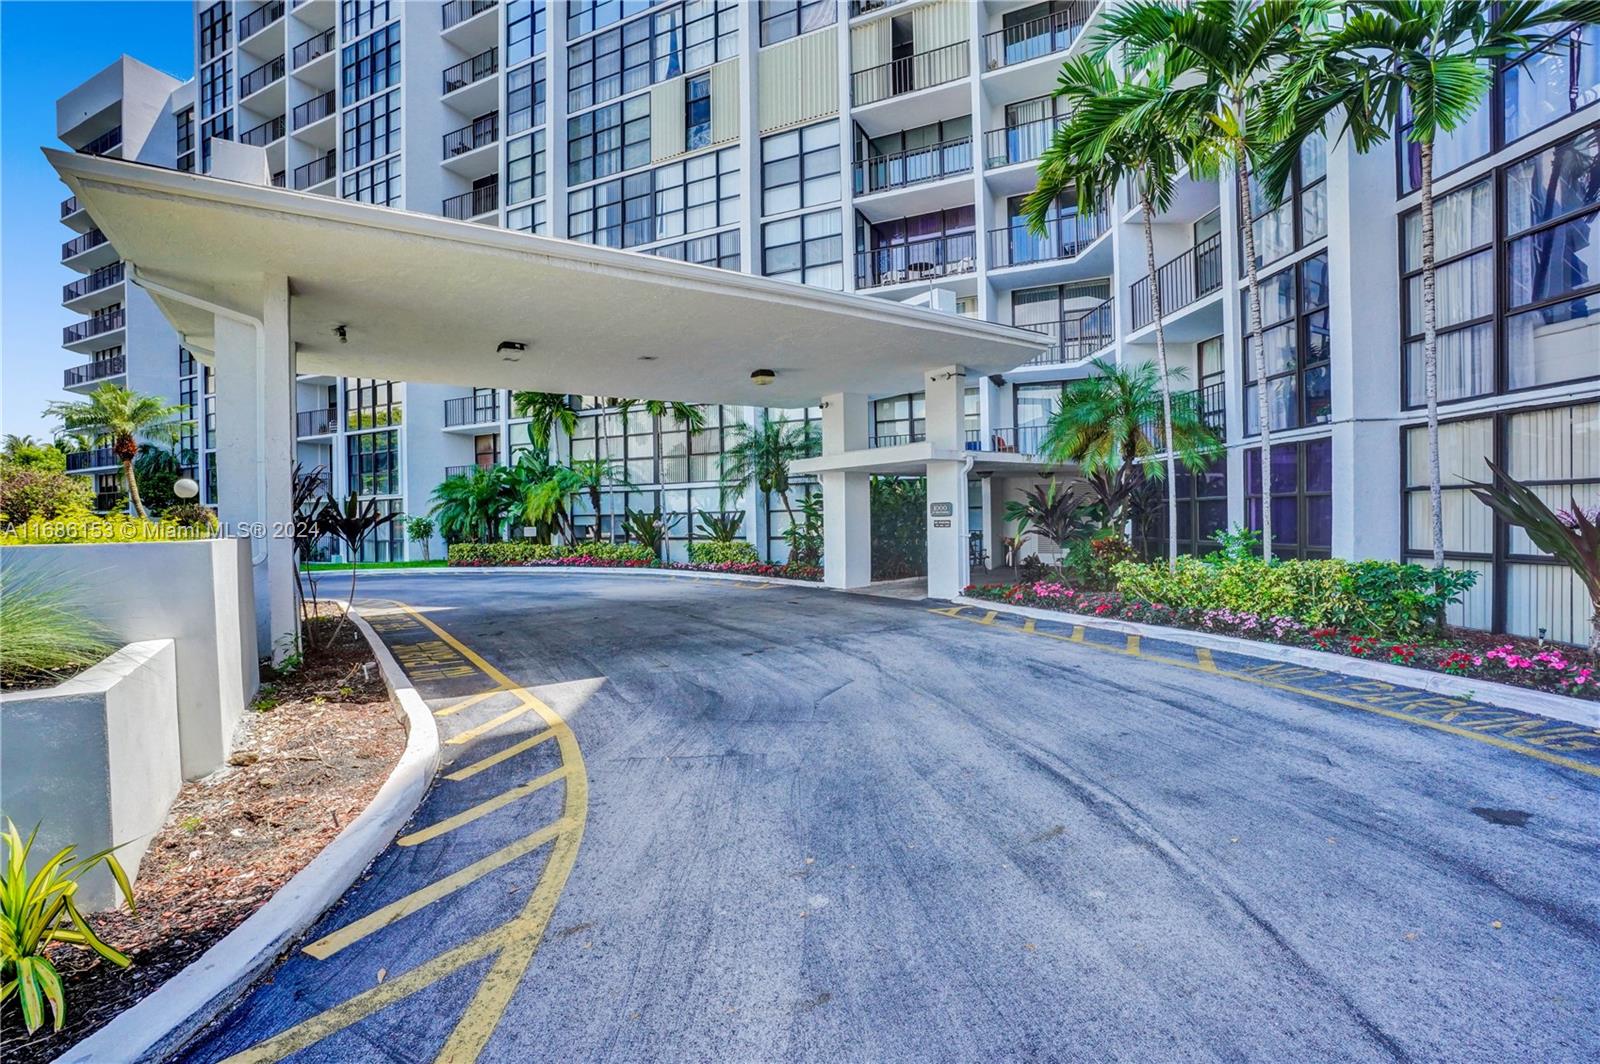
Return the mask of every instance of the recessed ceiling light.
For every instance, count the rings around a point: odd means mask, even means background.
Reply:
[[[750,373],[750,380],[755,384],[759,386],[764,386],[772,383],[776,376],[775,372],[769,369],[759,369]]]

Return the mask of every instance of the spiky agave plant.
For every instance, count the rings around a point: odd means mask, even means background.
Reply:
[[[51,1006],[54,1031],[63,1027],[66,1009],[62,979],[45,951],[53,943],[63,943],[90,949],[120,968],[130,965],[130,958],[101,940],[74,901],[81,877],[103,861],[132,912],[135,906],[131,884],[109,848],[74,861],[75,846],[64,846],[33,875],[28,874],[27,860],[39,830],[37,825],[25,841],[8,817],[3,837],[7,851],[0,883],[0,1003],[18,997],[27,1031],[34,1032],[44,1023],[44,1004]]]

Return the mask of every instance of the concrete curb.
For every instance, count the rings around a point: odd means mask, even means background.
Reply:
[[[55,1064],[118,1061],[157,1061],[165,1059],[233,1003],[347,890],[391,841],[416,810],[433,779],[440,762],[440,743],[435,718],[385,645],[356,610],[350,617],[373,649],[387,689],[405,713],[408,735],[403,754],[367,808],[256,912],[160,988],[57,1058]]]
[[[1419,689],[1546,717],[1554,720],[1600,729],[1600,704],[1486,680],[1479,680],[1299,647],[1286,647],[1266,642],[1129,621],[1013,605],[958,595],[952,603],[1040,620],[1076,624],[1272,660]]]
[[[612,567],[592,566],[441,566],[437,567],[367,571],[376,576],[407,574],[425,575],[476,573],[499,575],[534,573],[546,575],[596,575],[613,577],[646,576],[661,578],[677,578],[704,579],[752,583],[766,583],[817,590],[836,591],[844,589],[832,588],[818,581],[807,581],[776,577],[766,577],[743,574],[619,566]]]

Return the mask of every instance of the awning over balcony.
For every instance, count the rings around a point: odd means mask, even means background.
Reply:
[[[654,257],[380,207],[47,149],[47,157],[123,256],[153,281],[246,314],[259,314],[263,279],[288,276],[292,296],[291,331],[301,372],[539,390],[785,407],[812,404],[831,392],[883,394],[916,389],[929,368],[960,363],[973,376],[1006,372],[1042,352],[1040,336],[1001,325]],[[157,301],[178,330],[203,351],[214,347],[213,316],[159,297]],[[759,368],[777,373],[767,387],[751,382]],[[524,351],[499,349],[505,340],[528,345]]]

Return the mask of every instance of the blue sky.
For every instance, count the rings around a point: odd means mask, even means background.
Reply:
[[[52,426],[40,414],[47,401],[71,397],[61,390],[62,371],[83,360],[60,349],[61,328],[75,318],[60,306],[61,286],[78,275],[58,265],[60,244],[72,235],[59,223],[57,205],[68,194],[38,150],[43,145],[56,145],[54,101],[124,53],[184,80],[192,75],[192,6],[184,0],[147,2],[72,2],[68,0],[5,0],[0,3],[0,431],[48,438]]]

